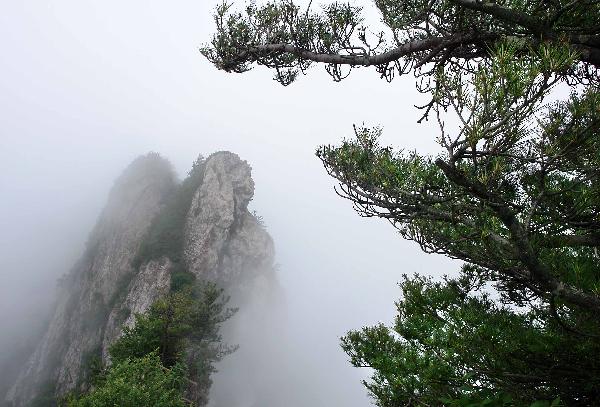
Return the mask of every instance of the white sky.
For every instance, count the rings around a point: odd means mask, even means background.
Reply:
[[[305,363],[311,374],[305,385],[314,396],[313,406],[367,406],[366,392],[359,383],[360,373],[351,368],[339,346],[339,337],[350,329],[392,319],[399,292],[396,284],[402,273],[444,274],[458,267],[441,258],[422,254],[416,244],[403,241],[390,225],[378,220],[360,218],[346,201],[334,195],[333,185],[313,152],[319,144],[336,143],[352,134],[352,123],[384,126],[386,142],[423,153],[437,153],[434,124],[416,125],[419,112],[412,107],[425,99],[415,91],[413,78],[407,76],[387,85],[374,71],[360,70],[341,84],[333,82],[320,66],[286,89],[270,79],[272,73],[260,68],[240,76],[217,71],[197,52],[200,45],[209,40],[213,29],[211,12],[217,0],[119,0],[0,0],[0,257],[4,266],[0,269],[0,326],[11,328],[0,331],[0,344],[18,337],[20,327],[32,316],[42,312],[57,276],[65,272],[79,254],[115,178],[135,156],[155,150],[171,160],[182,176],[199,153],[206,155],[219,150],[232,150],[252,165],[257,190],[251,208],[262,215],[276,243],[281,282],[288,296],[290,320],[308,355]]]

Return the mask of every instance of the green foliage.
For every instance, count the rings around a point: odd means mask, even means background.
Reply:
[[[154,303],[146,314],[136,314],[136,324],[131,328],[125,327],[122,337],[111,346],[109,352],[113,363],[118,363],[128,358],[140,357],[158,349],[158,353],[163,364],[169,367],[181,360],[186,347],[190,344],[205,347],[210,355],[210,362],[215,362],[228,353],[230,348],[221,344],[221,337],[219,333],[219,328],[222,323],[233,315],[234,309],[226,308],[228,298],[223,295],[223,290],[218,288],[212,283],[207,282],[195,290],[191,287],[172,293]]]
[[[57,407],[58,404],[55,393],[55,381],[47,381],[41,386],[39,391],[37,395],[31,402],[31,407]]]
[[[497,405],[499,396],[510,396],[514,406],[548,405],[558,398],[568,405],[590,405],[600,397],[600,361],[598,312],[600,279],[598,257],[600,214],[600,137],[599,92],[593,87],[544,108],[540,105],[555,82],[541,73],[547,62],[525,64],[513,54],[508,59],[501,49],[498,57],[469,79],[444,79],[437,91],[454,104],[463,125],[455,135],[443,134],[440,143],[449,152],[436,158],[403,153],[378,144],[379,129],[358,129],[354,140],[345,141],[340,147],[323,146],[318,153],[329,173],[341,182],[341,190],[363,216],[379,216],[390,220],[405,238],[416,241],[425,252],[437,253],[468,262],[462,273],[467,280],[479,281],[477,289],[494,287],[499,297],[494,302],[482,295],[474,297],[456,281],[441,285],[423,282],[419,277],[403,282],[404,297],[399,306],[399,317],[393,330],[380,326],[349,334],[342,343],[356,366],[372,366],[376,372],[371,381],[365,383],[379,406],[434,404],[440,400],[449,405]],[[564,61],[569,56],[560,50],[551,57]],[[553,52],[544,50],[540,54],[545,58]]]
[[[91,372],[91,383],[96,387],[89,395],[79,400],[71,396],[71,403],[101,403],[99,404],[72,404],[76,406],[99,405],[107,400],[136,400],[137,392],[126,393],[118,382],[140,369],[151,369],[160,367],[161,372],[155,372],[147,377],[148,382],[142,381],[132,383],[159,392],[172,377],[162,372],[181,371],[181,366],[186,366],[184,377],[187,385],[186,391],[191,391],[195,400],[201,405],[206,402],[211,383],[210,377],[215,371],[214,364],[236,348],[223,344],[219,330],[222,323],[233,315],[236,310],[227,308],[228,297],[212,283],[207,282],[202,284],[186,284],[154,303],[146,314],[136,314],[135,326],[124,328],[123,334],[109,349],[112,365],[106,369],[102,369],[97,360],[92,358],[88,362],[88,368]],[[176,394],[181,396],[181,387],[167,387],[169,396],[165,402],[179,402],[179,398],[170,397]],[[159,366],[155,363],[154,358],[158,358]]]
[[[324,53],[335,52],[348,46],[348,41],[355,31],[365,30],[359,26],[362,22],[360,15],[361,9],[348,4],[336,3],[325,5],[322,13],[313,13],[308,10],[303,11],[291,1],[272,2],[259,6],[251,2],[242,13],[231,11],[231,4],[223,2],[216,10],[215,18],[218,34],[214,36],[211,44],[203,47],[201,51],[207,58],[221,69],[234,72],[244,72],[250,69],[251,63],[256,61],[251,55],[240,56],[251,47],[260,44],[292,44],[303,49],[312,49]],[[312,62],[306,59],[300,60],[293,54],[277,53],[258,62],[277,69],[276,79],[286,86],[295,80],[300,71],[309,68]]]
[[[538,2],[510,0],[499,3],[483,3],[470,0],[442,0],[433,2],[421,0],[378,0],[374,2],[383,20],[379,30],[375,22],[364,22],[362,9],[349,3],[334,2],[318,7],[311,2],[305,10],[290,0],[271,0],[258,5],[252,2],[238,12],[230,2],[224,2],[216,8],[214,16],[216,31],[210,42],[201,48],[202,54],[219,69],[239,73],[246,72],[254,65],[264,65],[274,70],[276,80],[287,86],[315,63],[323,63],[334,80],[339,81],[347,77],[354,67],[375,67],[380,76],[390,81],[396,76],[412,72],[418,77],[428,77],[418,85],[422,91],[429,92],[437,86],[431,79],[441,70],[455,73],[471,71],[500,44],[510,39],[520,55],[526,55],[532,47],[545,43],[552,47],[564,45],[577,54],[576,59],[591,64],[596,67],[566,67],[556,58],[548,68],[580,79],[584,78],[597,82],[595,70],[600,66],[597,26],[600,22],[600,2],[596,0],[581,2],[553,2],[542,5]]]
[[[155,218],[141,244],[133,263],[136,269],[145,262],[167,256],[173,263],[176,271],[183,270],[182,259],[184,239],[184,225],[194,194],[203,181],[205,161],[201,155],[194,163],[187,177],[169,197],[165,206]]]
[[[81,357],[82,375],[77,378],[77,384],[76,388],[89,387],[89,385],[93,385],[99,380],[100,380],[104,373],[104,368],[102,362],[102,348],[100,344],[98,346],[88,351],[83,353]]]
[[[494,2],[466,0],[376,0],[385,31],[374,34],[356,6],[334,3],[319,10],[298,8],[291,0],[279,0],[251,6],[238,13],[228,3],[216,8],[216,32],[210,44],[200,50],[215,66],[229,72],[243,72],[258,64],[272,68],[278,81],[286,86],[313,64],[323,63],[336,82],[346,77],[354,67],[373,67],[383,79],[412,72],[418,80],[417,89],[429,98],[419,122],[434,115],[439,125],[440,154],[433,156],[397,151],[378,142],[382,129],[355,128],[355,137],[336,146],[322,146],[317,153],[328,173],[340,182],[339,194],[351,200],[361,216],[388,219],[404,238],[416,241],[423,250],[461,260],[465,264],[460,278],[437,283],[420,277],[405,279],[396,324],[391,328],[380,325],[349,333],[342,342],[354,365],[373,368],[373,376],[365,384],[379,406],[417,405],[500,406],[594,405],[600,398],[600,271],[600,109],[600,1],[548,2],[513,0]],[[570,95],[556,89],[570,89]]]
[[[130,358],[139,358],[161,348],[162,331],[164,328],[164,322],[155,316],[140,314],[136,314],[135,320],[135,324],[132,328],[128,327],[124,328],[122,336],[110,348],[111,363],[117,364]]]
[[[185,222],[194,196],[202,182],[204,176],[205,160],[201,154],[194,162],[187,176],[171,195],[165,206],[155,218],[141,243],[137,254],[133,262],[133,267],[138,268],[146,262],[164,257],[168,257],[172,264],[170,273],[171,277],[170,288],[171,292],[175,293],[195,286],[196,276],[188,271],[183,259]]]
[[[163,366],[159,356],[152,352],[137,358],[128,358],[112,366],[104,379],[91,393],[80,398],[70,397],[66,402],[67,407],[107,407],[111,406],[130,407],[146,406],[167,407],[184,407],[189,405],[183,400],[183,390],[185,382],[185,370],[179,363],[168,369]]]
[[[352,332],[342,338],[342,347],[349,355],[354,366],[369,366],[375,371],[370,381],[364,383],[381,407],[404,405],[434,405],[442,401],[447,405],[487,405],[528,406],[535,400],[555,400],[559,396],[570,405],[574,403],[590,403],[598,398],[600,361],[590,356],[600,353],[600,343],[596,341],[585,341],[564,331],[552,316],[542,310],[529,309],[518,312],[493,300],[481,290],[484,281],[465,272],[460,278],[438,282],[422,277],[405,278],[401,285],[403,297],[397,304],[398,314],[393,328],[379,325]]]
[[[146,262],[166,256],[172,261],[170,293],[155,302],[145,314],[136,314],[134,327],[124,327],[123,335],[109,348],[111,363],[110,367],[103,367],[95,353],[83,357],[89,376],[89,383],[94,386],[90,393],[79,398],[72,394],[66,402],[68,406],[137,406],[141,405],[174,406],[188,405],[184,395],[199,405],[206,404],[215,362],[236,349],[221,342],[220,325],[237,311],[226,306],[229,299],[215,284],[208,282],[197,283],[195,275],[186,270],[182,257],[184,224],[194,195],[202,181],[204,169],[204,159],[199,156],[188,176],[177,189],[153,222],[141,245],[133,265],[139,267]],[[126,292],[132,276],[128,275],[117,283],[115,294],[108,302],[108,308],[112,309],[122,298]],[[107,307],[103,298],[95,296],[95,313],[103,313]],[[130,311],[122,309],[124,320]]]
[[[196,280],[196,275],[188,271],[180,270],[182,269],[171,272],[171,283],[170,288],[172,292],[176,292],[184,290],[187,287],[193,286]]]

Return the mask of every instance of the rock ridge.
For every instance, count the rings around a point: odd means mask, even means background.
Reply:
[[[163,256],[135,264],[136,257],[145,236],[178,187],[170,163],[154,152],[135,159],[114,184],[106,204],[90,236],[85,253],[65,278],[59,293],[56,307],[48,329],[7,396],[8,406],[29,406],[37,399],[51,395],[63,395],[70,391],[84,389],[89,362],[93,357],[101,357],[106,363],[109,347],[120,335],[124,326],[132,326],[135,313],[144,313],[156,299],[169,292],[175,259]],[[236,298],[251,296],[256,287],[274,284],[274,243],[262,224],[247,208],[255,192],[250,165],[231,152],[221,151],[197,162],[202,168],[202,177],[191,198],[183,226],[183,262],[197,278],[213,281],[225,288]]]

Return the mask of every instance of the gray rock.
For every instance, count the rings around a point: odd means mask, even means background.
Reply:
[[[86,363],[94,356],[100,356],[105,328],[113,309],[121,305],[116,304],[136,274],[131,265],[140,243],[152,220],[175,185],[170,163],[152,153],[135,160],[116,181],[109,195],[108,202],[91,234],[85,253],[64,280],[58,296],[56,308],[47,331],[6,398],[16,406],[27,406],[42,392],[54,390],[55,394],[63,394],[78,387],[87,373]]]
[[[120,337],[124,327],[133,327],[135,322],[135,315],[145,313],[155,301],[169,292],[170,284],[170,273],[172,266],[171,262],[168,258],[164,257],[159,260],[152,260],[141,266],[139,272],[130,284],[125,299],[113,308],[108,318],[105,329],[102,346],[102,359],[105,364],[109,361],[108,349],[113,342]]]
[[[195,194],[188,215],[185,228],[185,259],[189,270],[199,278],[214,281],[224,287],[236,290],[242,289],[258,276],[271,270],[273,266],[274,254],[274,247],[272,239],[256,218],[248,210],[248,204],[254,195],[254,183],[251,177],[251,169],[247,162],[243,161],[235,154],[228,152],[220,152],[212,155],[206,160],[202,185]]]
[[[132,326],[135,313],[144,313],[154,301],[169,291],[172,260],[165,257],[147,262],[135,270],[132,263],[149,226],[175,188],[174,177],[169,163],[155,154],[149,154],[134,161],[116,182],[110,194],[108,202],[89,240],[85,254],[65,278],[51,323],[42,340],[9,393],[7,400],[15,406],[27,406],[51,383],[54,394],[61,395],[75,389],[82,389],[88,369],[86,365],[92,357],[101,357],[108,362],[108,348],[120,335],[124,326]],[[184,260],[189,270],[199,278],[217,282],[236,298],[239,305],[246,298],[267,292],[276,284],[273,270],[274,250],[273,241],[260,222],[247,208],[254,192],[250,166],[233,153],[219,152],[210,156],[204,163],[202,182],[194,194],[185,222],[184,232]]]

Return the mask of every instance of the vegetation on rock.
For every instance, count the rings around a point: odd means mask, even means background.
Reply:
[[[170,292],[155,302],[145,314],[135,314],[135,324],[131,327],[125,327],[122,336],[109,348],[110,366],[103,366],[99,358],[91,358],[89,363],[91,391],[79,397],[71,395],[64,401],[68,407],[133,406],[148,405],[169,407],[206,404],[211,383],[211,376],[215,371],[214,364],[237,348],[222,343],[219,326],[235,313],[237,309],[227,308],[229,297],[211,281],[198,282],[194,274],[188,272],[183,259],[185,223],[193,197],[203,180],[205,160],[200,155],[185,179],[171,192],[163,208],[156,216],[141,243],[133,264],[135,270],[150,261],[166,257],[171,261],[171,273]],[[119,283],[112,305],[126,294],[132,275]]]
[[[229,298],[223,295],[223,290],[208,282],[201,284],[189,285],[179,291],[171,293],[154,303],[146,314],[137,314],[135,325],[124,329],[122,337],[110,347],[111,364],[107,367],[96,368],[91,392],[79,398],[72,397],[66,401],[69,407],[102,406],[134,406],[149,405],[165,407],[187,405],[192,402],[196,405],[206,404],[211,383],[210,375],[215,372],[214,363],[235,350],[235,347],[224,345],[219,330],[221,324],[233,315],[236,310],[226,307]]]
[[[129,407],[140,406],[181,407],[190,405],[184,401],[182,394],[185,387],[185,370],[182,365],[178,364],[169,369],[165,368],[156,352],[152,352],[137,358],[128,358],[121,362],[112,366],[107,372],[101,383],[89,394],[78,399],[73,397],[67,399],[66,405],[70,407],[94,407],[125,406]]]
[[[172,290],[176,291],[193,281],[193,276],[187,271],[183,259],[184,237],[184,228],[186,220],[194,195],[202,183],[204,172],[205,160],[203,156],[198,156],[187,176],[169,196],[164,207],[155,218],[141,243],[133,264],[136,269],[146,262],[163,257],[168,257],[173,264],[171,273],[172,277],[171,285]]]

